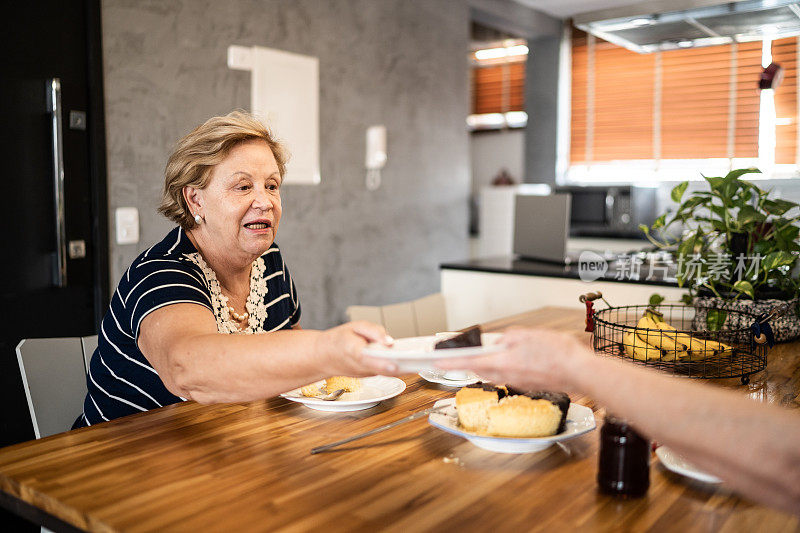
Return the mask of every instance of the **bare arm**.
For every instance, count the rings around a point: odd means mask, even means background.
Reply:
[[[525,388],[566,389],[582,392],[604,404],[609,411],[626,418],[644,433],[676,450],[699,467],[724,479],[731,488],[752,499],[796,513],[800,513],[800,414],[777,406],[759,403],[735,392],[681,378],[675,378],[619,360],[595,356],[587,347],[569,335],[543,330],[510,330],[505,337],[509,349],[499,354],[477,358],[441,361],[442,368],[468,368],[498,383],[507,383]]]
[[[142,352],[158,373],[168,390],[177,395],[203,403],[234,402],[267,398],[332,375],[362,376],[395,371],[393,365],[361,355],[361,350],[368,342],[384,340],[386,334],[382,327],[366,322],[353,322],[328,330],[286,330],[254,335],[225,335],[217,332],[215,319],[208,309],[194,304],[175,304],[154,311],[142,321],[138,343]]]

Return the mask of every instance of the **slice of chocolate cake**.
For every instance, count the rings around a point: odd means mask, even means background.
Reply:
[[[562,433],[565,429],[567,413],[570,405],[570,398],[565,392],[541,391],[524,391],[508,386],[507,389],[509,395],[522,395],[535,400],[538,399],[543,399],[549,401],[558,407],[562,414],[560,423],[558,428],[557,433]]]
[[[481,337],[481,331],[479,326],[474,326],[455,336],[438,342],[434,345],[434,349],[445,349],[469,347],[478,346],[482,346]]]

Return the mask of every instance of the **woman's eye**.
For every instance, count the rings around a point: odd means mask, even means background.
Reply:
[[[268,187],[269,190],[274,191],[278,190],[278,185],[274,184],[269,184]]]
[[[250,186],[246,184],[241,185],[237,186],[237,190],[243,190],[241,191],[247,190],[251,187]]]

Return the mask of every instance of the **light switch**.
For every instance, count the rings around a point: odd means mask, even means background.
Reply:
[[[115,213],[116,231],[116,240],[117,244],[135,244],[139,242],[139,216],[137,207],[121,207],[116,209]]]

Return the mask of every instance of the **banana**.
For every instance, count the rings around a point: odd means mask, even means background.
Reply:
[[[652,307],[647,307],[643,316],[651,319],[655,323],[664,322],[663,318],[663,314]]]
[[[623,334],[623,346],[626,353],[633,358],[641,361],[664,360],[673,361],[676,356],[669,354],[663,350],[655,347],[649,344],[632,332],[627,332]]]
[[[644,341],[660,349],[670,352],[685,352],[689,349],[687,345],[676,341],[674,336],[664,332],[654,320],[647,315],[639,320],[636,327],[636,334]]]
[[[663,315],[652,309],[648,308],[645,312],[645,317],[650,318],[654,323],[656,327],[663,331],[661,334],[673,339],[677,344],[688,346],[688,350],[675,354],[682,359],[701,360],[711,357],[730,355],[733,353],[733,347],[721,342],[710,340],[697,338],[684,333],[680,333],[672,326],[663,320]]]

